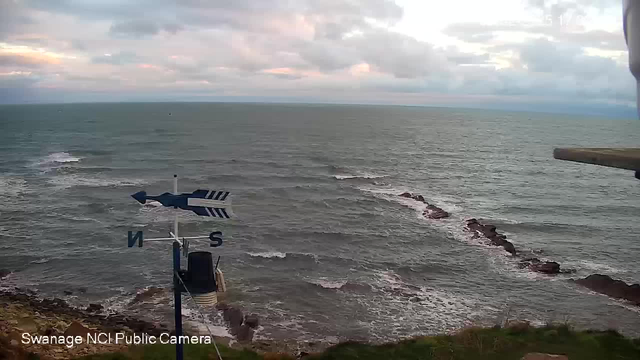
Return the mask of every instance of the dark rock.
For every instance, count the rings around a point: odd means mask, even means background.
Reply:
[[[425,199],[422,195],[415,195],[414,197],[413,195],[413,199],[420,202],[427,203]]]
[[[475,234],[473,236],[483,236],[488,239],[490,244],[495,246],[499,246],[503,247],[506,251],[515,256],[517,252],[514,245],[507,240],[507,236],[503,234],[499,233],[494,225],[486,224],[487,225],[481,224],[477,219],[474,218],[467,220],[467,229]]]
[[[132,305],[139,303],[144,302],[152,298],[158,294],[163,293],[164,289],[156,287],[148,287],[150,288],[146,289],[141,292],[137,293],[133,300],[129,304]]]
[[[623,281],[614,279],[606,275],[594,274],[582,279],[575,280],[575,282],[592,290],[609,296],[618,299],[623,299],[629,301],[635,305],[640,306],[640,284],[629,285]]]
[[[259,326],[259,317],[255,314],[250,314],[245,316],[244,323],[245,324],[250,327],[255,329],[256,328]]]
[[[103,306],[99,304],[97,304],[91,303],[86,309],[87,312],[99,312],[103,310]]]
[[[440,219],[447,218],[451,215],[448,212],[434,205],[429,204],[431,205],[428,205],[424,213],[424,215],[431,219]]]
[[[243,313],[240,309],[232,307],[229,307],[229,308],[225,310],[223,314],[224,320],[228,322],[230,328],[239,327],[242,325],[244,316],[243,317]]]
[[[511,242],[505,240],[505,243],[502,245],[505,250],[515,256],[517,254],[516,250],[514,246]]]
[[[413,198],[413,194],[412,194],[408,192],[405,192],[399,195],[399,196],[407,198]]]
[[[239,342],[251,342],[253,339],[254,334],[254,330],[246,324],[239,327],[236,334],[236,337]]]
[[[300,359],[302,359],[308,357],[310,354],[308,352],[302,351],[298,354],[297,358]]]
[[[546,262],[534,263],[528,266],[533,271],[542,273],[547,274],[556,274],[560,273],[560,266],[561,265],[556,262],[548,261]]]
[[[0,280],[6,277],[10,274],[11,274],[11,271],[7,269],[0,269]]]
[[[63,293],[65,295],[73,295],[73,292],[69,290],[64,290]]]
[[[419,302],[422,300],[418,297],[414,297],[409,300],[412,302]]]

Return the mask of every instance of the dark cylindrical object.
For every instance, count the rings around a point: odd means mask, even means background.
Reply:
[[[187,284],[189,291],[194,294],[199,294],[210,293],[216,291],[216,286],[212,256],[211,252],[200,251],[188,253],[188,267],[189,281]]]

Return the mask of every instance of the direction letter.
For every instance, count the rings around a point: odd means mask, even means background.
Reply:
[[[210,247],[217,247],[221,246],[223,242],[222,237],[222,232],[218,231],[216,231],[211,233],[210,234],[209,238],[211,241]]]
[[[132,231],[128,231],[128,247],[133,247],[136,243],[139,238],[139,247],[143,247],[143,232],[141,231],[136,232],[135,236],[133,236],[133,232]]]

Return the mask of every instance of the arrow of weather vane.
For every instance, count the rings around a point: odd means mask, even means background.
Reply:
[[[160,195],[154,196],[147,195],[145,191],[137,192],[131,196],[140,203],[145,204],[147,200],[154,200],[166,207],[173,207],[192,211],[200,216],[216,217],[229,219],[233,214],[228,213],[232,211],[228,208],[232,202],[226,200],[230,192],[200,189],[191,193],[173,194],[166,192]]]

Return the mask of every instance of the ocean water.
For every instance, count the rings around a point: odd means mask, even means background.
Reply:
[[[153,195],[172,190],[172,174],[179,174],[181,192],[204,188],[231,190],[236,218],[220,222],[181,211],[181,235],[202,235],[218,229],[224,233],[224,246],[214,249],[205,242],[192,242],[191,250],[211,250],[220,257],[229,290],[228,301],[262,317],[258,338],[337,341],[347,339],[380,341],[453,330],[473,324],[492,325],[507,317],[526,319],[538,324],[550,321],[568,321],[579,327],[614,328],[633,336],[640,335],[640,309],[573,285],[568,279],[600,272],[630,282],[640,282],[640,183],[631,172],[554,160],[551,153],[554,146],[638,146],[640,122],[544,114],[413,107],[251,104],[159,103],[151,104],[91,104],[0,107],[0,266],[15,271],[4,285],[31,287],[44,296],[60,296],[75,304],[100,302],[114,309],[170,323],[172,299],[168,294],[144,305],[127,305],[137,291],[149,286],[171,286],[171,243],[146,243],[143,248],[127,248],[127,230],[144,230],[146,238],[166,235],[174,214],[170,208],[143,208],[129,196],[142,189]],[[464,219],[476,217],[496,225],[521,250],[577,270],[575,274],[550,277],[521,270],[503,249],[484,245],[463,231]],[[422,204],[396,196],[405,191],[423,194],[427,200],[453,213],[450,219],[432,221],[421,216]],[[219,332],[224,330],[219,315],[213,310],[204,313]],[[200,321],[192,303],[185,298],[186,318]],[[75,295],[63,296],[63,290],[73,290]]]

